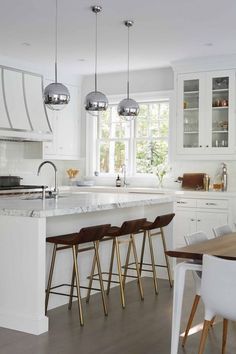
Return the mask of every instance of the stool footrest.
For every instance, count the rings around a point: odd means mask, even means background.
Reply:
[[[127,267],[126,266],[122,266],[122,268],[127,268],[128,269],[135,270],[137,269],[129,266],[136,264],[133,262],[131,263],[129,263]],[[165,265],[159,264],[155,264],[155,267],[159,267],[166,268],[168,267]],[[151,267],[153,265],[150,263],[144,263],[143,261],[142,265],[149,266]],[[142,268],[142,271],[144,271],[146,270]],[[137,263],[140,265],[141,265],[141,263]]]
[[[87,279],[91,279],[92,277],[92,279],[97,281],[100,280],[95,278],[99,275],[97,274],[92,275],[94,276],[88,276]],[[128,275],[126,275],[122,274],[123,277],[132,278],[136,279],[138,277],[136,276],[126,274]],[[114,283],[119,284],[119,281],[111,280],[110,281],[111,283]],[[111,273],[111,274],[115,276],[119,276],[119,274],[117,273]],[[109,281],[109,280],[105,279],[102,279],[102,281],[108,283]],[[108,272],[102,272],[102,274],[109,275],[110,273]]]
[[[70,296],[75,298],[79,298],[78,297],[77,295],[72,295],[64,293],[61,293],[53,291],[51,290],[57,289],[61,287],[65,287],[66,286],[71,288],[72,285],[74,289],[75,287],[76,289],[76,285],[74,285],[63,283],[65,284],[62,284],[51,287],[49,293],[57,295],[65,296],[70,297]],[[83,289],[89,290],[88,289],[96,291],[101,291],[101,289],[97,288],[82,286],[80,284],[80,288]]]

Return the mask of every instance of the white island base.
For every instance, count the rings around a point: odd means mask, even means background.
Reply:
[[[32,213],[33,217],[16,215],[20,214],[19,209],[24,209],[25,204],[12,212],[9,206],[1,209],[2,202],[0,202],[0,223],[1,227],[0,238],[1,242],[0,253],[0,326],[37,335],[48,331],[49,321],[44,312],[45,290],[52,248],[46,245],[46,236],[59,235],[78,231],[82,227],[106,223],[119,226],[123,221],[138,218],[145,217],[149,220],[154,220],[157,215],[173,212],[173,204],[170,197],[154,197],[149,195],[151,203],[140,203],[136,206],[129,207],[129,202],[126,207],[111,204],[111,209],[88,212],[84,211],[66,214],[62,215],[62,205],[56,202],[55,207],[59,215],[46,217],[47,211],[44,206],[44,216],[36,217],[37,213]],[[54,273],[53,284],[70,283],[72,268],[72,255],[70,249],[58,253]],[[81,284],[86,283],[86,278],[89,274],[92,260],[92,254],[85,252],[79,256],[79,269],[81,277]],[[110,242],[103,242],[100,247],[100,253],[102,270],[108,271],[110,255]],[[51,295],[48,309],[63,305],[68,302],[68,297]],[[172,225],[166,228],[166,239],[168,248],[172,248]],[[164,262],[164,257],[161,244],[156,251],[159,263]],[[136,240],[138,251],[140,248],[141,236],[137,235]],[[159,277],[165,277],[165,270],[161,269],[158,273]],[[122,254],[123,257],[126,251],[124,247]],[[78,311],[77,306],[72,311]],[[50,212],[53,207],[50,205]]]

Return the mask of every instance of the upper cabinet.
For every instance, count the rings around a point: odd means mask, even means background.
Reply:
[[[222,158],[235,152],[235,70],[224,70],[220,71],[203,72],[190,74],[179,74],[177,77],[177,112],[176,116],[177,140],[177,154],[184,157],[188,156],[213,157],[219,158],[219,154]]]
[[[80,151],[79,152],[80,138],[79,136],[80,132],[80,128],[79,119],[80,113],[79,94],[77,86],[71,86],[67,85],[68,89],[69,89],[71,98],[69,103],[63,110],[59,111],[54,111],[47,109],[50,124],[52,128],[53,134],[53,141],[44,143],[43,150],[43,157],[50,159],[61,159],[68,160],[79,159]]]

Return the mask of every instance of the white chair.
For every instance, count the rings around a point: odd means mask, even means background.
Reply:
[[[214,316],[219,315],[224,318],[223,325],[223,330],[222,353],[223,354],[225,353],[227,334],[227,330],[228,320],[236,321],[236,306],[235,302],[236,296],[236,284],[235,280],[236,276],[236,262],[231,260],[227,260],[212,256],[204,255],[203,258],[202,279],[201,284],[201,295],[205,308],[204,325],[199,348],[199,354],[203,353],[208,332],[211,321]]]
[[[197,272],[193,271],[192,273],[193,275],[195,286],[196,291],[195,289],[196,294],[194,300],[191,310],[188,322],[186,328],[184,336],[182,341],[182,345],[184,348],[188,335],[190,329],[196,312],[201,295],[200,293],[201,285],[201,272]],[[208,239],[207,235],[203,232],[197,232],[192,234],[185,236],[185,241],[187,245],[191,245],[208,240]],[[197,262],[195,260],[194,264],[195,263],[201,264],[201,261]]]
[[[215,236],[216,237],[223,236],[227,234],[229,234],[233,232],[231,228],[227,223],[226,225],[224,225],[213,228],[213,232]]]

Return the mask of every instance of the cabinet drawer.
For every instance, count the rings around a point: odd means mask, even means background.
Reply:
[[[195,208],[197,206],[197,202],[196,199],[181,198],[177,198],[175,203],[176,207],[190,207]]]
[[[197,206],[198,208],[215,209],[228,209],[228,202],[227,200],[223,200],[207,199],[201,199],[197,200]]]

